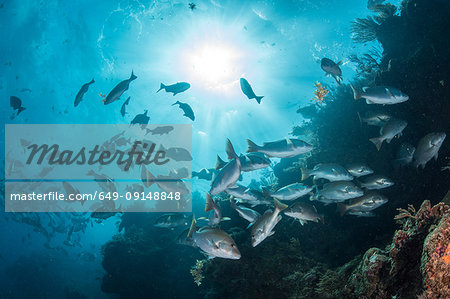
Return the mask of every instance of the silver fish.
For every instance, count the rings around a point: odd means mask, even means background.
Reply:
[[[348,212],[369,212],[379,207],[388,202],[388,199],[384,196],[375,192],[371,192],[361,197],[350,200],[349,204],[338,203],[338,207],[341,217]]]
[[[350,86],[353,91],[355,101],[356,100],[361,98],[365,98],[367,104],[377,104],[388,105],[401,103],[406,101],[410,98],[405,94],[396,88],[384,86],[368,87],[363,87],[362,92],[357,90],[351,85]]]
[[[316,222],[318,223],[319,221],[323,222],[323,217],[318,214],[316,209],[315,206],[306,203],[300,202],[296,202],[298,203],[295,203],[286,210],[285,209],[284,214],[288,216],[300,220],[298,221],[303,225],[308,221]]]
[[[350,215],[356,216],[359,217],[373,217],[377,216],[373,213],[369,211],[348,211],[347,214]]]
[[[215,195],[224,191],[228,188],[233,186],[236,183],[240,176],[241,170],[241,164],[239,159],[229,139],[227,139],[226,147],[226,151],[230,160],[218,173],[212,181],[211,188],[209,192],[211,195]]]
[[[352,182],[348,181],[335,181],[337,182],[332,182],[325,184],[321,190],[318,189],[316,185],[316,194],[311,196],[310,200],[317,200],[322,202],[326,204],[345,201],[345,200],[362,196],[364,192]]]
[[[238,213],[240,217],[250,222],[250,225],[257,221],[258,218],[262,216],[256,211],[246,207],[236,205],[233,197],[231,197],[230,200],[231,207]]]
[[[434,157],[436,161],[438,157],[438,152],[440,148],[446,137],[446,135],[443,131],[438,133],[430,133],[424,136],[418,143],[417,148],[414,154],[414,165],[417,169],[420,165],[420,167],[425,168],[427,162],[431,160]]]
[[[307,153],[313,149],[312,145],[298,139],[292,139],[289,138],[281,140],[272,142],[265,142],[262,147],[255,144],[255,143],[248,139],[247,140],[248,147],[247,152],[259,152],[264,154],[270,157],[285,158],[289,158],[297,156],[301,154]]]
[[[167,92],[170,93],[170,92],[173,93],[173,97],[174,96],[179,93],[181,93],[189,89],[191,86],[189,83],[185,82],[180,82],[170,85],[164,85],[162,82],[160,85],[160,89],[156,92],[158,92],[163,89]]]
[[[256,100],[259,105],[261,101],[261,99],[265,96],[256,96],[251,86],[245,78],[240,78],[240,86],[242,91],[248,98],[249,99],[254,99]]]
[[[153,226],[161,228],[167,228],[172,229],[178,227],[190,225],[189,224],[190,217],[180,213],[171,213],[169,214],[165,214],[156,219]]]
[[[377,126],[381,127],[393,117],[387,113],[379,111],[368,111],[365,115],[365,117],[361,117],[358,111],[358,116],[361,123],[363,122],[369,125]]]
[[[241,171],[246,172],[248,172],[256,170],[265,168],[269,166],[270,166],[271,161],[265,157],[264,158],[264,154],[255,152],[256,153],[249,153],[245,155],[240,154],[239,158],[241,163]],[[225,166],[226,162],[221,159],[220,156],[217,156],[216,169],[219,169]]]
[[[406,128],[407,124],[407,122],[403,120],[397,119],[390,119],[380,130],[380,136],[378,137],[368,139],[377,147],[377,150],[380,150],[382,144],[385,139],[387,143],[391,143],[389,142],[395,137],[399,137],[402,135],[402,131]]]
[[[414,154],[416,150],[415,147],[410,144],[405,142],[401,144],[399,148],[397,153],[396,158],[393,162],[394,166],[398,167],[402,167],[407,165],[410,164],[413,160]]]
[[[350,163],[345,166],[348,171],[351,175],[355,177],[359,177],[371,174],[373,173],[373,170],[367,165],[363,163]]]
[[[124,80],[114,87],[110,93],[107,96],[104,101],[104,105],[106,105],[118,100],[119,100],[121,95],[127,90],[128,90],[130,83],[137,78],[132,71],[132,73],[129,79]]]
[[[241,255],[239,251],[237,246],[234,241],[226,232],[221,229],[217,227],[203,227],[197,230],[195,217],[193,217],[192,223],[189,231],[187,235],[187,239],[192,239],[194,245],[198,247],[210,257],[218,257],[228,259],[240,259]]]
[[[372,175],[370,176],[365,178],[365,180],[360,182],[361,187],[371,190],[374,190],[386,188],[394,185],[394,182],[390,179],[382,175]]]
[[[313,187],[307,186],[300,183],[294,183],[281,188],[275,192],[271,194],[271,196],[278,199],[279,200],[294,200],[303,196],[306,195],[313,190]]]
[[[251,231],[251,242],[253,247],[255,247],[268,237],[275,233],[273,230],[277,223],[281,220],[282,216],[278,214],[283,210],[287,208],[288,206],[280,202],[274,197],[274,202],[275,210],[273,211],[269,209],[260,217],[258,219],[254,224]]]
[[[202,217],[198,219],[208,219],[208,225],[210,226],[214,226],[218,225],[221,221],[230,220],[232,220],[228,217],[222,217],[222,211],[218,203],[216,203],[213,199],[210,194],[207,194],[206,197],[205,208],[205,212],[210,212],[210,214],[209,218]]]
[[[239,199],[241,199],[249,201],[255,201],[263,197],[262,193],[256,190],[253,190],[239,184],[233,185],[235,186],[230,187],[225,190],[226,193]]]
[[[330,181],[349,181],[353,180],[353,177],[346,169],[340,165],[333,163],[329,163],[325,164],[318,164],[311,170],[303,168],[301,169],[302,177],[301,179],[304,180],[310,176],[314,176],[314,180],[321,178],[326,179]]]

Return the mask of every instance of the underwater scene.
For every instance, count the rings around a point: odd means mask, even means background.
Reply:
[[[164,298],[450,298],[450,137],[450,0],[318,0],[254,1],[222,0],[157,1],[135,0],[60,1],[0,0],[0,88],[3,129],[0,141],[0,299],[19,298]]]

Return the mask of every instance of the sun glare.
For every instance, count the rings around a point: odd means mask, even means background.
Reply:
[[[232,84],[239,79],[240,72],[239,61],[241,57],[241,53],[237,50],[227,45],[221,44],[209,44],[205,43],[195,48],[188,52],[186,61],[187,63],[187,67],[194,80],[205,87],[212,89],[223,89]]]

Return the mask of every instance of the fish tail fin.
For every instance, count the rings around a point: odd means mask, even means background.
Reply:
[[[217,160],[215,168],[216,170],[220,169],[224,167],[226,163],[225,161],[221,159],[219,155],[217,155]]]
[[[348,210],[346,205],[342,203],[337,203],[337,207],[340,215],[341,217],[346,214],[347,210]]]
[[[313,186],[315,187],[315,190],[316,192],[312,194],[311,195],[309,199],[311,201],[315,201],[319,199],[319,190],[317,185]]]
[[[246,139],[248,147],[247,152],[256,152],[258,151],[260,147],[252,141],[250,139]]]
[[[319,221],[323,224],[325,224],[324,220],[324,216],[325,215],[321,214],[319,216]]]
[[[135,77],[133,70],[132,71],[129,81],[135,80],[137,77],[136,75]]]
[[[161,82],[160,87],[157,91],[157,92],[161,91],[161,90],[166,88],[166,86],[162,83]]]
[[[335,80],[339,87],[340,86],[341,86],[342,77],[332,74],[332,76]]]
[[[214,200],[213,200],[211,195],[208,192],[206,195],[205,210],[205,212],[208,212],[214,209],[215,205]]]
[[[302,181],[305,180],[310,177],[310,170],[309,170],[306,168],[301,168],[301,175],[302,173],[301,179]]]
[[[18,108],[17,116],[18,115],[23,111],[27,109],[26,108],[21,106],[21,107]]]
[[[289,207],[288,206],[288,205],[282,203],[278,200],[275,197],[274,199],[274,203],[275,209],[279,212]]]
[[[238,157],[236,153],[230,140],[227,137],[226,146],[226,152],[228,156],[228,159],[238,159]]]
[[[146,166],[142,166],[141,173],[141,178],[144,185],[144,186],[148,188],[149,187],[155,183],[155,177],[144,167]]]
[[[354,88],[352,84],[350,84],[350,86],[353,92],[354,98],[356,100],[360,99],[361,97],[361,93],[357,90]]]
[[[96,83],[95,82],[94,77],[89,83],[90,84]]]
[[[384,139],[383,139],[380,137],[374,137],[376,138],[371,138],[369,139],[376,147],[378,151],[379,151],[382,145],[382,143]]]
[[[256,96],[255,98],[258,104],[260,104],[261,103],[261,99],[265,96]]]
[[[196,231],[196,221],[194,213],[193,215],[191,225],[187,235],[187,239],[190,239],[195,231]]]
[[[358,117],[360,124],[361,127],[362,125],[362,120],[361,116],[359,112],[357,112]]]

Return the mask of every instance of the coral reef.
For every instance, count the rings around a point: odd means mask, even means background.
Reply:
[[[312,100],[317,103],[322,103],[329,92],[324,86],[322,86],[320,82],[315,82],[314,84],[316,88],[316,89],[314,92],[315,96]]]

